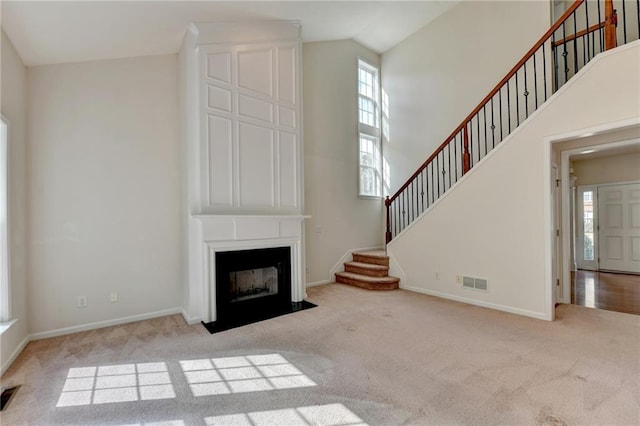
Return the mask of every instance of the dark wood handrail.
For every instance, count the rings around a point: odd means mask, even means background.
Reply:
[[[534,45],[494,88],[445,140],[428,158],[416,171],[413,175],[406,180],[402,187],[396,191],[392,197],[385,199],[385,204],[389,204],[393,202],[429,164],[432,160],[436,158],[455,137],[471,120],[500,90],[517,72],[523,64],[527,62],[576,10],[580,6],[584,3],[585,0],[576,0]]]
[[[579,31],[575,34],[566,37],[566,38],[556,41],[552,45],[553,47],[557,47],[571,41],[584,36],[592,32],[598,31],[599,29],[604,28],[607,24],[606,20],[598,24],[595,24],[587,29]]]

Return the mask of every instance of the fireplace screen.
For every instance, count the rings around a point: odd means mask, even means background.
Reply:
[[[229,274],[230,298],[231,303],[277,294],[278,292],[278,271],[274,266],[262,268],[230,272]]]

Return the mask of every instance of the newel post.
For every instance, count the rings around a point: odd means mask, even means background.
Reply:
[[[617,23],[617,11],[613,7],[613,0],[605,0],[605,50],[609,50],[617,47],[617,37],[616,33]]]
[[[385,240],[387,244],[392,240],[391,226],[390,219],[390,205],[391,203],[388,195],[385,200],[386,216],[386,223]]]
[[[466,122],[463,128],[463,168],[462,175],[466,174],[470,168],[470,161],[469,142],[467,124]]]

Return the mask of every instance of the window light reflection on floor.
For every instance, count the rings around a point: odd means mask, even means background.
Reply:
[[[593,277],[587,277],[585,280],[585,307],[595,308],[595,281]]]
[[[205,418],[205,422],[207,426],[226,426],[230,425],[239,426],[271,426],[275,425],[300,426],[320,425],[327,426],[365,426],[366,424],[361,419],[342,404],[337,403],[335,404],[321,405],[284,409],[274,410],[228,415],[214,416]]]
[[[168,399],[176,397],[166,364],[162,362],[128,364],[92,367],[70,368],[62,392],[56,406],[61,407],[145,400]]]
[[[314,382],[279,354],[244,356],[190,360],[179,361],[194,396],[203,396],[294,388],[316,386]]]

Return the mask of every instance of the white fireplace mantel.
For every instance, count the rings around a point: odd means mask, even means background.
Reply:
[[[294,215],[288,216],[253,216],[213,215],[194,215],[192,219],[198,223],[195,227],[199,236],[201,252],[200,261],[196,268],[202,271],[202,278],[197,281],[205,285],[195,284],[193,290],[202,295],[202,320],[208,322],[216,320],[216,252],[246,250],[279,247],[289,247],[291,251],[291,294],[292,302],[301,302],[305,296],[304,271],[303,221],[311,216]]]

